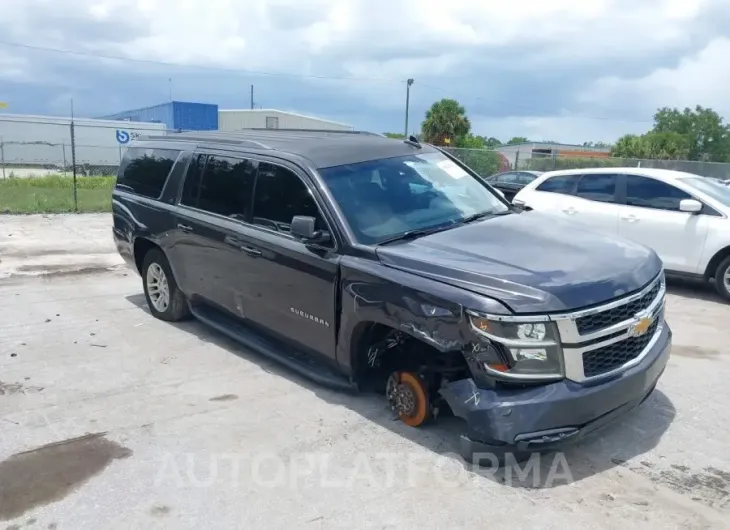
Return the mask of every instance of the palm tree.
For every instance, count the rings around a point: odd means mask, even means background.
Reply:
[[[472,125],[466,115],[465,108],[455,100],[451,99],[443,99],[434,103],[426,113],[426,117],[421,127],[425,141],[437,145],[454,145],[457,138],[467,135]]]

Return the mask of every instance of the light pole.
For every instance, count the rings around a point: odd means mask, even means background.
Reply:
[[[410,88],[414,81],[411,77],[407,82],[406,102],[405,117],[405,128],[404,135],[407,140],[408,138],[408,132],[409,110]]]

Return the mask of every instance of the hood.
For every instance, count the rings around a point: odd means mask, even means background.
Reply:
[[[577,224],[545,213],[531,211],[495,217],[425,236],[412,241],[397,242],[378,247],[377,254],[384,265],[463,288],[498,300],[517,313],[539,313],[572,310],[602,303],[640,289],[660,272],[663,264],[653,250],[621,238],[603,235],[586,230]]]

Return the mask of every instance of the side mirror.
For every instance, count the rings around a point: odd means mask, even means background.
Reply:
[[[307,244],[320,244],[328,242],[330,239],[330,234],[324,230],[315,230],[316,220],[314,217],[306,216],[294,216],[291,223],[291,234],[296,238],[301,240]]]
[[[684,199],[680,201],[679,209],[681,212],[685,212],[695,214],[701,211],[703,206],[702,203],[694,199]]]

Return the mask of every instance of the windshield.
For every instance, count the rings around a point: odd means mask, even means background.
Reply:
[[[707,195],[725,206],[730,207],[730,187],[719,181],[701,177],[693,177],[689,178],[682,178],[681,181],[690,186]]]
[[[498,214],[508,212],[509,208],[494,195],[487,187],[440,152],[397,157],[323,169],[319,171],[360,243],[371,244],[390,239],[414,230],[424,230],[452,225],[478,214]]]

